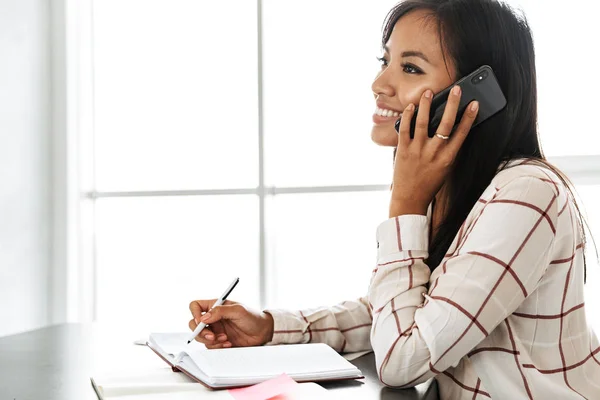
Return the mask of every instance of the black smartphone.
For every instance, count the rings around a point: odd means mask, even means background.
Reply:
[[[435,95],[432,100],[428,129],[428,134],[430,138],[435,135],[440,124],[443,115],[450,91],[455,85],[460,85],[462,92],[461,98],[453,131],[460,122],[466,108],[472,101],[477,100],[479,103],[479,109],[478,114],[472,126],[472,128],[483,122],[503,109],[506,105],[506,100],[504,95],[490,66],[484,65],[469,74]],[[411,123],[410,132],[410,137],[413,138],[414,134],[418,107],[417,106]],[[396,121],[395,126],[396,131],[399,131],[401,118]]]

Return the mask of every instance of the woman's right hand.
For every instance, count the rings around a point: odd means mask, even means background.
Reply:
[[[250,309],[241,304],[227,300],[223,305],[211,309],[217,299],[210,300],[200,300],[192,301],[189,307],[193,317],[189,322],[189,327],[193,331],[199,323],[203,322],[209,325],[200,332],[196,339],[210,349],[232,347],[260,346],[272,340],[274,324],[271,314]]]

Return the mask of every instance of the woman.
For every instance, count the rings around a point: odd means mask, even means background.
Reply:
[[[377,229],[378,259],[366,297],[327,308],[298,311],[274,310],[256,312],[232,301],[207,313],[215,300],[199,300],[191,303],[191,330],[201,321],[211,324],[196,338],[210,348],[289,343],[324,342],[342,352],[374,349],[380,381],[389,386],[410,387],[436,376],[442,399],[600,399],[600,344],[586,322],[583,300],[585,274],[584,235],[581,215],[564,176],[545,161],[537,136],[537,102],[533,40],[527,23],[507,6],[492,0],[408,0],[396,6],[389,14],[384,28],[382,67],[372,86],[377,106],[371,137],[377,144],[396,147],[389,216]],[[478,104],[473,101],[453,132],[461,91],[451,92],[437,136],[427,137],[427,116],[432,96],[485,63],[493,68],[508,102],[504,110],[471,130]],[[416,117],[415,139],[409,139],[409,121]],[[401,116],[400,134],[395,133],[394,122]],[[414,116],[417,103],[421,112]]]

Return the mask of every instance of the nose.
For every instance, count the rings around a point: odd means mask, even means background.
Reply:
[[[372,84],[372,90],[375,97],[382,95],[389,97],[393,97],[395,94],[395,88],[389,83],[393,80],[390,79],[390,69],[388,68],[381,71],[376,77]]]

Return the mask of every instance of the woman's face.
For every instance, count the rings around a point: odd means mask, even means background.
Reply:
[[[421,97],[426,89],[431,89],[434,94],[446,88],[455,81],[455,67],[453,62],[447,54],[445,64],[436,27],[432,19],[422,19],[429,14],[421,10],[411,12],[398,20],[385,47],[383,57],[381,69],[371,86],[376,102],[376,108],[373,117],[372,140],[376,143],[383,146],[397,146],[397,134],[394,128],[395,122],[401,115],[403,110],[411,103],[418,105]]]

